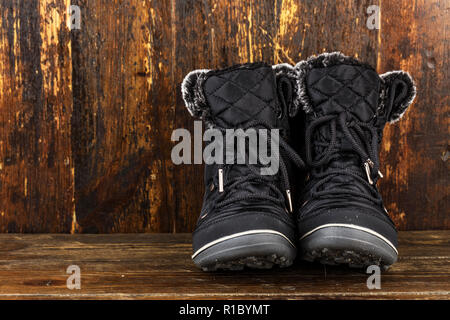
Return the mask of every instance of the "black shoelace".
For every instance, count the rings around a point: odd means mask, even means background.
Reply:
[[[269,201],[277,205],[284,207],[288,204],[289,211],[293,212],[291,194],[291,190],[288,173],[285,160],[289,160],[296,166],[300,168],[305,168],[305,163],[295,151],[284,140],[280,135],[279,140],[279,152],[270,149],[271,155],[278,158],[279,168],[278,172],[273,175],[261,175],[260,170],[262,165],[244,164],[251,170],[245,176],[228,178],[228,175],[223,172],[227,166],[233,166],[234,164],[229,165],[225,164],[219,166],[218,182],[219,186],[219,195],[216,200],[215,206],[216,210],[241,201],[256,200],[260,200]],[[262,121],[252,121],[246,125],[243,129],[253,128],[256,130],[264,128],[267,129],[269,142],[272,137],[271,127]],[[255,184],[263,184],[269,188],[265,192],[252,192],[248,187]],[[284,194],[280,189],[277,183],[280,182],[284,190]]]
[[[376,204],[382,205],[382,199],[375,186],[377,179],[382,176],[379,170],[378,145],[378,136],[376,127],[369,123],[361,122],[353,118],[347,123],[347,113],[343,112],[339,114],[319,117],[312,121],[306,130],[305,136],[306,148],[306,160],[307,166],[311,169],[309,185],[310,193],[310,198],[338,198],[350,195],[368,200]],[[357,170],[338,165],[336,160],[331,168],[329,163],[342,157],[342,152],[337,136],[337,130],[339,127],[343,136],[351,145],[352,153],[357,155],[361,161],[362,166],[361,170]],[[367,187],[368,193],[360,192],[347,187],[334,181],[332,188],[326,185],[338,175],[346,175],[354,178],[355,182],[358,182]],[[314,143],[315,150],[320,149],[325,150],[315,155],[313,160],[313,150],[312,139],[314,133],[319,127],[329,125],[331,139],[328,141],[323,141],[326,139],[316,139]]]

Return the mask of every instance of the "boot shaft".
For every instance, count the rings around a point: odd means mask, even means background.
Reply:
[[[359,168],[361,172],[366,172],[371,183],[377,179],[377,175],[373,176],[371,171],[378,171],[378,145],[381,141],[383,128],[387,122],[394,122],[400,119],[414,98],[415,94],[415,88],[411,77],[403,71],[394,71],[379,76],[375,70],[369,65],[335,52],[322,54],[296,64],[298,98],[305,114],[305,126],[310,129],[306,134],[311,134],[306,139],[305,156],[314,167],[320,166],[324,169],[331,168]],[[329,159],[323,159],[327,154],[334,152]],[[332,150],[338,148],[339,154]]]
[[[287,71],[293,72],[293,68],[286,65],[281,71],[281,66],[272,67],[263,63],[251,63],[218,70],[196,70],[188,74],[185,78],[182,85],[183,98],[191,115],[205,121],[209,128],[235,129],[244,127],[251,122],[257,121],[267,124],[268,127],[288,130],[288,124],[283,115],[288,112],[289,104],[293,100],[285,101],[292,98],[292,89],[288,89],[288,94],[284,94],[283,86],[290,86],[290,82],[279,81]]]
[[[309,121],[317,117],[342,113],[347,113],[347,119],[354,118],[361,122],[372,123],[382,130],[387,122],[394,123],[400,119],[414,99],[416,94],[416,88],[410,75],[403,71],[392,71],[379,75],[372,66],[337,52],[331,52],[312,57],[305,61],[299,62],[295,67],[297,74],[297,87],[298,105],[301,105]]]

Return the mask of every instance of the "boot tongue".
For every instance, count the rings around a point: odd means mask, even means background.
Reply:
[[[245,126],[246,123],[257,120],[262,121],[273,127],[276,127],[277,121],[277,114],[279,107],[277,96],[275,76],[271,67],[261,63],[256,63],[236,66],[228,69],[216,71],[212,71],[208,73],[203,87],[206,100],[210,110],[213,122],[217,125],[223,128],[235,128]]]
[[[348,64],[341,63],[328,66],[321,65],[308,71],[305,81],[307,94],[311,104],[310,108],[313,112],[314,116],[319,116],[334,115],[345,112],[347,116],[347,122],[349,123],[354,120],[364,122],[368,122],[372,120],[377,110],[379,101],[381,80],[376,72],[370,66],[359,64]],[[337,133],[337,138],[340,142],[342,150],[347,151],[351,151],[351,144],[344,137],[339,127]],[[324,139],[329,140],[331,137],[331,133],[328,127],[320,127],[318,140]]]
[[[381,81],[377,73],[369,66],[357,64],[336,64],[329,66],[323,66],[310,69],[305,77],[306,90],[311,102],[311,120],[317,117],[329,115],[336,115],[345,112],[347,125],[353,121],[368,122],[372,120],[377,110]],[[353,150],[350,142],[345,137],[341,128],[337,125],[336,138],[341,152],[339,157],[332,160],[328,165],[328,170],[338,169],[343,167],[354,170],[363,170],[360,158]],[[334,177],[328,184],[340,185],[344,183],[346,188],[357,191],[364,191],[365,187],[353,182],[353,178],[344,175]],[[314,134],[314,141],[331,142],[331,131],[329,126],[321,126]],[[324,147],[314,144],[315,152],[319,154],[324,151]]]
[[[353,117],[358,120],[363,122],[367,122],[372,119],[376,112],[378,105],[380,86],[381,81],[377,73],[370,66],[360,65],[338,64],[333,66],[315,68],[311,69],[306,76],[306,89],[311,101],[313,110],[316,115],[327,115],[347,112],[349,117]]]

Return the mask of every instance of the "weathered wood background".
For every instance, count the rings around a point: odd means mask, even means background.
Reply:
[[[184,232],[192,230],[201,205],[202,169],[201,165],[175,166],[170,159],[172,129],[181,127],[192,129],[192,121],[185,109],[180,95],[180,82],[191,69],[224,67],[236,63],[263,60],[270,63],[294,63],[313,54],[336,50],[358,57],[376,66],[379,72],[400,69],[409,70],[418,84],[418,97],[410,111],[398,124],[385,129],[382,164],[385,175],[381,187],[387,207],[400,229],[450,229],[449,198],[449,42],[450,0],[297,1],[293,0],[251,1],[230,1],[71,0],[0,0],[0,232],[100,232]],[[366,25],[368,5],[380,5],[381,30],[369,30]],[[67,9],[71,4],[81,7],[81,29],[69,31]]]

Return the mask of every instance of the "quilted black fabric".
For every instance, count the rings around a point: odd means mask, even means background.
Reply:
[[[203,87],[205,96],[211,111],[211,117],[215,124],[224,128],[235,128],[241,126],[247,122],[253,120],[261,120],[272,126],[276,126],[276,118],[273,114],[279,112],[279,105],[277,97],[274,72],[270,66],[263,64],[252,64],[250,65],[242,65],[227,69],[209,73]]]
[[[312,102],[315,113],[319,115],[323,115],[334,114],[346,111],[353,114],[361,121],[367,122],[373,117],[377,109],[380,89],[381,80],[375,71],[364,66],[343,64],[322,68],[314,68],[308,74],[306,81],[308,94]]]

